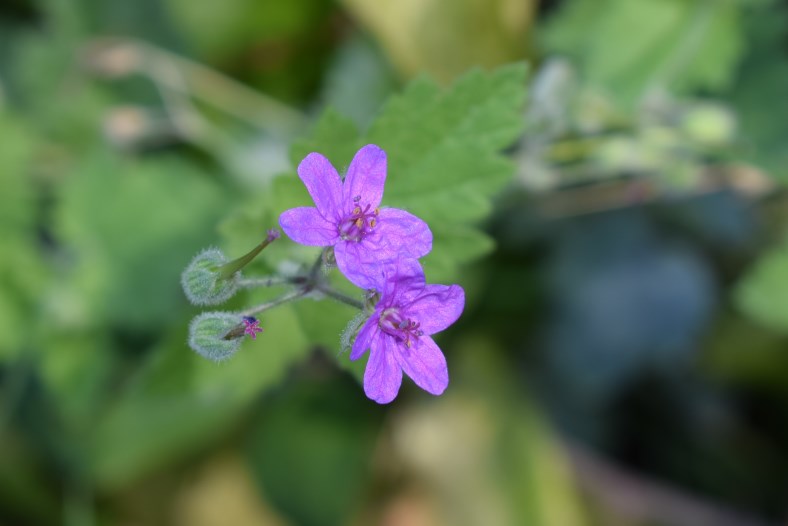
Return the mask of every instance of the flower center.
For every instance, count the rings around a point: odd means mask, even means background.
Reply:
[[[339,235],[342,240],[357,242],[361,241],[376,226],[379,213],[379,208],[371,209],[371,205],[367,204],[363,209],[359,203],[361,198],[359,195],[354,198],[355,206],[348,216],[341,220],[337,226]]]
[[[420,323],[412,319],[403,317],[398,308],[388,308],[383,311],[379,320],[379,327],[386,333],[393,336],[404,343],[406,347],[410,348],[412,344],[413,340],[418,340],[419,337],[423,335],[423,331],[419,329]]]

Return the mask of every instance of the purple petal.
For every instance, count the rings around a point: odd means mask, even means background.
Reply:
[[[464,289],[457,285],[427,285],[406,309],[407,316],[417,320],[420,324],[420,329],[428,335],[442,331],[455,322],[463,312],[465,301]]]
[[[431,251],[433,238],[432,233],[424,221],[412,214],[403,210],[394,208],[382,208],[379,213],[377,230],[379,235],[387,242],[389,252],[397,252],[399,256],[417,259],[425,255]]]
[[[371,250],[367,249],[375,244],[368,243],[369,237],[362,242],[340,241],[335,245],[334,253],[337,266],[344,276],[353,284],[364,289],[377,289],[377,284],[383,282],[382,267],[375,257],[374,248]],[[361,247],[362,243],[367,243],[366,247]]]
[[[381,201],[385,185],[387,161],[385,152],[377,146],[371,144],[363,147],[356,153],[348,169],[344,182],[344,197],[345,203],[352,203],[355,197],[361,196],[360,205],[364,206],[369,205],[373,208],[377,207]]]
[[[311,246],[329,246],[335,244],[339,237],[336,226],[327,220],[320,214],[316,208],[310,207],[298,207],[286,211],[281,214],[279,218],[280,226],[289,237],[298,243]]]
[[[359,242],[339,241],[335,246],[335,258],[339,269],[347,279],[360,288],[378,290],[384,295],[393,299],[398,296],[399,292],[413,290],[411,296],[415,297],[423,288],[425,282],[423,270],[417,260],[399,257],[399,253],[391,249],[376,232]]]
[[[379,333],[379,337],[372,341],[369,360],[366,366],[364,377],[364,389],[367,396],[378,403],[383,404],[391,402],[397,395],[402,382],[402,371],[397,359],[396,343],[393,338]]]
[[[336,221],[342,212],[342,182],[336,170],[326,157],[318,153],[313,152],[306,156],[298,166],[298,174],[316,205],[318,211],[325,218],[331,221]]]
[[[376,338],[378,330],[378,324],[379,316],[374,315],[368,319],[357,335],[352,347],[350,355],[350,360],[354,361],[358,359],[371,347],[372,341]]]
[[[387,267],[387,282],[383,290],[382,295],[390,299],[391,303],[411,303],[410,299],[417,297],[423,290],[425,286],[425,276],[422,268],[418,260],[405,258],[396,260]]]
[[[431,394],[440,395],[446,389],[449,380],[446,360],[440,349],[429,336],[421,336],[417,344],[409,348],[399,344],[398,361],[404,372],[420,387]]]

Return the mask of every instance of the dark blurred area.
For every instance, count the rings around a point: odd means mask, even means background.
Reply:
[[[782,186],[788,175],[788,5],[777,0],[336,0],[138,0],[2,0],[0,15],[0,525],[218,525],[753,526],[786,524],[788,513],[788,203]],[[294,170],[292,150],[326,107],[337,111],[363,130],[411,80],[427,76],[447,87],[474,67],[489,70],[520,60],[530,64],[522,137],[505,151],[517,169],[480,226],[495,242],[495,249],[446,276],[466,288],[468,300],[462,319],[439,339],[452,379],[446,394],[434,398],[406,381],[396,402],[384,407],[367,400],[339,345],[340,325],[321,322],[319,304],[270,315],[268,332],[225,364],[210,364],[186,347],[187,323],[199,311],[182,296],[179,273],[199,249],[214,245],[240,255],[252,241],[238,226],[256,222],[273,180]],[[314,335],[337,335],[335,344]]]

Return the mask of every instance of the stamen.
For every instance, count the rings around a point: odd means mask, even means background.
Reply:
[[[337,226],[338,233],[341,239],[347,241],[359,242],[377,226],[377,217],[379,213],[379,209],[372,210],[371,204],[367,204],[362,207],[360,203],[361,196],[357,196],[353,199],[355,206],[351,211]]]
[[[382,311],[379,321],[379,327],[386,333],[394,337],[401,342],[409,349],[412,347],[414,339],[418,340],[419,337],[423,335],[423,331],[419,330],[420,323],[415,320],[407,318],[402,318],[398,308],[389,308]]]

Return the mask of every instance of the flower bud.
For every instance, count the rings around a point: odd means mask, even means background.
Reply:
[[[191,261],[182,274],[181,281],[184,292],[191,303],[195,305],[216,305],[222,303],[232,297],[238,289],[238,281],[241,274],[237,272],[227,277],[222,277],[220,273],[221,267],[227,263],[227,259],[221,251],[215,248],[210,248],[201,252]]]
[[[243,326],[243,317],[238,314],[227,312],[205,312],[195,317],[189,325],[189,346],[203,357],[215,362],[219,362],[230,358],[240,347],[243,335],[243,331],[236,337],[226,337],[240,326]]]

